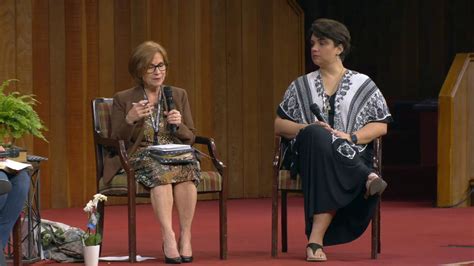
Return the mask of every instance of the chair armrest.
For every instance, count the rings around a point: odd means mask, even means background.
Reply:
[[[96,143],[108,148],[112,148],[114,151],[119,152],[120,150],[119,140],[108,138],[103,137],[99,134],[95,132],[94,135],[94,136]]]
[[[223,174],[225,166],[223,162],[219,160],[217,154],[217,150],[215,142],[213,138],[206,137],[202,136],[196,136],[195,139],[195,144],[207,145],[208,151],[214,166],[217,168],[221,175]]]
[[[94,133],[94,137],[96,145],[99,145],[103,147],[108,150],[116,152],[120,159],[123,168],[127,173],[129,177],[133,177],[135,175],[132,171],[124,141],[115,139],[102,137],[99,133],[95,132]]]

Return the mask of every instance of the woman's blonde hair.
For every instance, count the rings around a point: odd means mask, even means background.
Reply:
[[[142,78],[147,68],[151,63],[156,53],[160,53],[162,56],[165,64],[168,65],[168,58],[166,50],[159,44],[153,41],[146,41],[137,46],[134,50],[129,60],[128,69],[130,74],[134,80],[137,85],[143,85],[143,80]]]

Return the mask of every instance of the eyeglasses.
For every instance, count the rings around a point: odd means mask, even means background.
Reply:
[[[167,65],[169,64],[163,62],[156,65],[152,64],[151,64],[147,67],[146,72],[149,74],[154,73],[156,70],[157,69],[160,71],[165,71],[167,69]]]

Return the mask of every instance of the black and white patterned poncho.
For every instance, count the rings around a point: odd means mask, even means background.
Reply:
[[[383,122],[388,123],[393,121],[385,100],[381,92],[374,82],[366,75],[348,69],[343,76],[335,95],[334,112],[334,129],[345,132],[349,134],[355,132],[371,122]],[[284,96],[283,100],[278,107],[277,113],[281,118],[290,120],[297,123],[312,123],[318,120],[310,110],[310,105],[316,103],[321,111],[323,118],[328,122],[328,116],[326,109],[329,96],[324,93],[324,89],[319,69],[298,78],[290,84]],[[288,147],[294,143],[294,139],[284,144],[283,151],[285,156]],[[361,153],[368,145],[352,145]],[[337,139],[334,135],[333,141]]]

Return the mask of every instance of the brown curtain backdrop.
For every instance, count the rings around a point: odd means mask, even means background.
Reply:
[[[0,81],[10,78],[20,79],[15,88],[24,93],[34,93],[40,102],[36,109],[50,130],[46,134],[48,143],[28,137],[17,142],[28,148],[29,152],[50,158],[41,165],[41,208],[54,208],[83,206],[95,192],[95,164],[92,134],[90,100],[96,97],[110,97],[117,91],[129,88],[132,83],[127,71],[127,63],[131,50],[142,41],[153,40],[161,43],[168,50],[171,63],[166,83],[185,88],[188,92],[198,134],[215,137],[220,156],[229,168],[230,198],[267,197],[271,192],[271,165],[273,146],[273,123],[276,108],[289,82],[304,72],[304,18],[300,7],[292,0],[145,0],[141,1],[123,0],[40,0],[1,0],[0,7]]]

